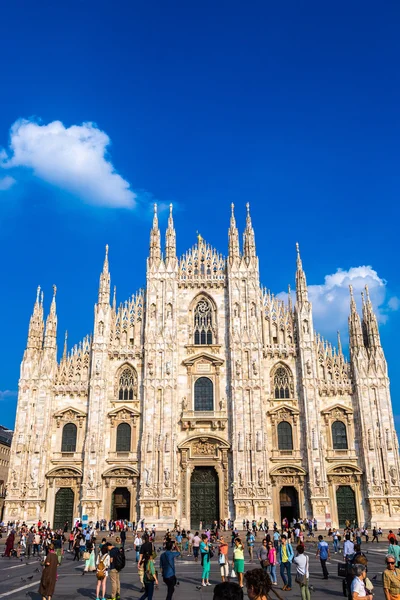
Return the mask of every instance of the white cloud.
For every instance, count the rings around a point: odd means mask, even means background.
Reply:
[[[351,267],[348,271],[339,268],[335,273],[325,276],[323,285],[308,285],[309,298],[312,303],[316,330],[329,337],[338,330],[345,332],[347,328],[350,302],[349,285],[353,286],[354,294],[359,310],[361,310],[361,291],[368,285],[370,297],[379,322],[385,323],[390,312],[400,307],[399,299],[395,296],[389,297],[386,281],[380,277],[376,271],[370,266]],[[288,294],[282,293],[278,296],[286,299]]]
[[[13,177],[9,176],[6,176],[0,179],[0,191],[5,191],[11,188],[16,182],[16,181]]]
[[[17,396],[17,392],[16,391],[8,390],[0,390],[0,401],[4,401],[10,398],[14,398]]]
[[[97,128],[95,124],[89,123],[67,127],[60,121],[54,121],[46,125],[37,121],[20,119],[13,124],[10,131],[10,142],[7,151],[0,149],[0,166],[4,169],[24,167],[32,170],[35,176],[50,184],[54,185],[75,195],[85,201],[97,205],[132,208],[135,203],[136,194],[130,189],[130,185],[115,169],[107,152],[110,140],[106,133]]]

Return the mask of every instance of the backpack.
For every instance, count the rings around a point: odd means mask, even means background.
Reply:
[[[151,569],[150,562],[152,561],[148,560],[147,565],[147,567],[144,576],[146,582],[151,582],[155,581],[155,577],[152,572]]]
[[[103,580],[106,576],[106,567],[102,559],[98,564],[96,573],[98,581],[99,580]]]
[[[113,557],[113,566],[118,572],[122,570],[125,566],[126,561],[125,556],[125,554],[123,548],[120,548],[118,553]]]

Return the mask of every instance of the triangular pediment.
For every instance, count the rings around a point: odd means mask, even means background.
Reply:
[[[121,405],[123,406],[119,406],[108,413],[109,418],[110,417],[121,417],[121,415],[127,415],[127,417],[138,417],[140,416],[140,412],[126,405]]]
[[[297,415],[299,414],[299,410],[287,404],[282,404],[270,410],[267,414],[272,416],[273,415],[278,415],[282,416],[284,413],[288,413],[291,415]]]
[[[56,418],[69,418],[71,419],[81,417],[86,417],[87,415],[88,414],[74,407],[70,406],[66,408],[61,410],[60,410],[52,415]]]
[[[353,413],[353,409],[349,407],[339,403],[337,403],[321,411],[321,415],[330,414],[335,411],[338,412],[338,410],[341,414],[343,412],[346,414],[351,414]]]
[[[183,366],[192,366],[197,363],[203,362],[209,363],[215,366],[221,366],[225,361],[214,355],[210,354],[206,352],[201,352],[182,361]]]

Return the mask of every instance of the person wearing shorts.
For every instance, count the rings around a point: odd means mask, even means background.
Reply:
[[[219,543],[218,562],[219,562],[221,578],[222,582],[229,580],[229,571],[228,548],[228,544],[224,540],[223,536],[220,536]]]

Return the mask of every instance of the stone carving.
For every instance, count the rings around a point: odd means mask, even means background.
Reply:
[[[377,480],[376,471],[375,467],[372,467],[372,481],[374,485],[377,485]]]
[[[262,449],[262,433],[259,431],[257,431],[256,438],[256,451],[260,452]]]
[[[183,411],[187,410],[188,405],[186,396],[184,396],[182,400],[182,409]]]
[[[151,434],[149,432],[147,435],[147,447],[146,445],[147,452],[151,452],[152,450],[151,438]]]
[[[314,471],[315,481],[315,485],[319,487],[321,483],[320,480],[320,475],[319,468],[317,467],[315,467]]]
[[[149,361],[148,364],[148,372],[151,377],[154,373],[153,362]]]
[[[312,371],[311,367],[311,363],[309,359],[306,362],[306,370],[308,375],[311,375]]]
[[[389,471],[391,482],[392,485],[396,485],[397,481],[397,475],[396,470],[394,466],[391,466],[389,470]]]
[[[164,481],[165,487],[169,487],[170,485],[170,472],[167,466],[164,470]]]
[[[96,362],[95,371],[95,373],[97,376],[100,375],[101,368],[101,364],[99,358]]]
[[[262,468],[259,468],[258,471],[258,485],[261,486],[263,485],[263,482],[264,472]]]
[[[167,361],[166,366],[166,374],[169,375],[171,374],[171,362]]]
[[[241,364],[239,360],[236,360],[235,365],[236,375],[239,376],[240,376],[241,372]]]
[[[238,451],[241,452],[243,451],[243,436],[241,432],[239,430],[238,437]]]
[[[368,431],[368,444],[369,450],[373,450],[374,449],[373,436],[372,431],[370,428]]]
[[[148,468],[146,468],[145,471],[145,483],[148,488],[151,485],[152,473],[150,469]]]
[[[164,446],[164,450],[166,453],[170,452],[170,437],[168,433],[166,433],[165,438]]]
[[[208,438],[200,438],[200,440],[194,443],[192,447],[192,453],[195,455],[202,455],[202,456],[206,455],[210,456],[215,455],[216,448],[215,444],[208,441]]]
[[[240,469],[238,473],[239,482],[239,486],[242,487],[243,487],[244,483],[244,473],[243,469]]]
[[[258,375],[258,369],[256,361],[254,360],[252,363],[252,367],[253,373],[254,375]]]

